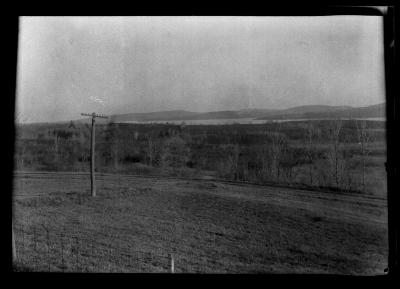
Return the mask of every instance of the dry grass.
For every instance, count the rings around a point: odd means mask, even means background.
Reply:
[[[387,223],[386,200],[359,195],[348,195],[246,185],[232,185],[211,181],[192,181],[120,176],[97,176],[98,197],[90,198],[90,185],[88,175],[53,173],[49,174],[17,174],[15,180],[16,236],[19,261],[24,270],[55,271],[124,272],[169,272],[168,254],[172,253],[175,260],[175,272],[228,273],[307,273],[358,274],[363,275],[382,274],[387,265]],[[24,233],[17,229],[23,226]]]

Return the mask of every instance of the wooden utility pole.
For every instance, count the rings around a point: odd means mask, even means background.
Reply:
[[[103,118],[108,118],[105,116],[94,113],[90,114],[84,113],[80,114],[84,116],[88,116],[92,117],[92,121],[91,138],[91,155],[90,153],[91,161],[90,165],[91,179],[91,195],[92,197],[96,196],[95,179],[95,119],[96,117]]]

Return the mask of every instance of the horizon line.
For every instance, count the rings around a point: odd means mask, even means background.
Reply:
[[[302,107],[313,106],[337,107],[348,107],[349,109],[356,108],[362,108],[379,105],[387,103],[386,101],[378,103],[364,106],[337,105],[314,104],[308,105],[302,105],[285,108],[278,108],[274,109],[264,108],[245,108],[233,110],[222,110],[210,111],[198,112],[182,109],[161,110],[157,111],[143,112],[136,112],[126,113],[110,114],[108,115],[103,113],[103,115],[112,117],[113,116],[123,115],[130,114],[145,114],[165,112],[180,111],[201,114],[205,113],[222,112],[231,112],[247,110],[275,110],[279,111]],[[66,122],[77,121],[87,119],[85,118],[81,118],[77,119],[72,119],[60,120],[48,121],[20,122],[14,121],[14,124],[36,124],[57,123],[61,123]]]

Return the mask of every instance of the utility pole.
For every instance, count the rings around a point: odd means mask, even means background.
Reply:
[[[93,112],[92,114],[82,113],[80,114],[84,116],[88,116],[92,117],[92,121],[91,138],[91,151],[90,155],[91,159],[90,167],[91,181],[91,196],[94,197],[96,196],[95,179],[95,119],[96,117],[103,118],[107,118],[106,116],[100,115]]]

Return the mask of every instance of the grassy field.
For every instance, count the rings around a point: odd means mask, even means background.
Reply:
[[[242,185],[212,180],[201,181],[167,178],[158,178],[102,174],[97,176],[98,196],[91,199],[89,176],[84,173],[15,173],[15,229],[18,264],[21,270],[44,271],[127,272],[170,272],[170,253],[174,258],[175,273],[318,273],[367,275],[382,274],[387,265],[387,212],[386,199],[360,194],[333,193],[251,185]]]

